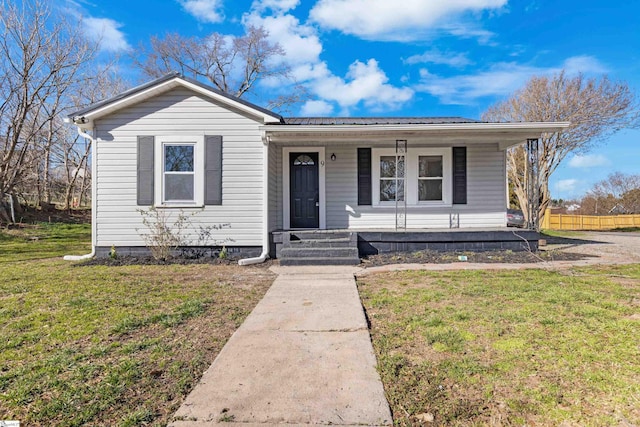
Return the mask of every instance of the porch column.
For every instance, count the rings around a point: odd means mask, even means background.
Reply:
[[[539,208],[540,204],[539,177],[539,138],[534,139],[527,139],[525,158],[525,173],[527,196],[527,224],[529,229],[535,231],[539,231]]]

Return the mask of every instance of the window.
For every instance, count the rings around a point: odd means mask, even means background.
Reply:
[[[379,201],[382,202],[404,201],[405,179],[405,165],[404,156],[393,156],[380,156],[380,160],[379,164],[380,170],[380,176],[379,180],[380,184]]]
[[[293,164],[297,166],[303,165],[301,166],[313,165],[315,164],[314,160],[309,156],[304,154],[302,154],[295,158]]]
[[[413,147],[409,145],[407,153],[403,155],[396,155],[395,149],[372,149],[372,156],[372,191],[373,196],[372,205],[383,206],[391,206],[395,204],[396,195],[401,202],[406,197],[407,206],[431,205],[436,206],[447,206],[452,204],[452,165],[452,148],[437,148]]]
[[[418,156],[418,201],[441,201],[443,198],[443,156]]]
[[[157,206],[176,207],[186,207],[203,206],[205,202],[205,178],[211,174],[205,174],[205,136],[158,136],[154,139],[156,144],[155,155],[155,199]]]
[[[194,201],[195,183],[195,173],[194,144],[164,144],[164,194],[163,201],[167,202],[184,201]]]

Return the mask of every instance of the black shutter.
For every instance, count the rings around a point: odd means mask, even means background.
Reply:
[[[467,160],[466,147],[453,147],[453,204],[467,204],[467,170],[466,166]]]
[[[154,136],[138,136],[137,141],[137,205],[148,206],[153,205],[154,199]]]
[[[207,135],[205,138],[205,196],[204,201],[205,205],[222,205],[222,136],[216,135]]]
[[[357,158],[358,192],[358,205],[372,205],[372,169],[371,148],[358,148],[357,151],[358,160]]]

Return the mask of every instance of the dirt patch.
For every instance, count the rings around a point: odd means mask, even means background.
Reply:
[[[51,223],[82,224],[89,224],[91,221],[91,209],[79,209],[63,210],[53,207],[49,209],[45,209],[23,206],[21,212],[16,212],[16,221],[20,224],[25,224],[42,222]],[[0,223],[1,226],[7,226],[7,224]]]
[[[548,248],[558,251],[568,251],[594,257],[600,258],[603,263],[612,262],[620,262],[631,263],[640,262],[640,232],[574,232],[568,237],[547,237]]]

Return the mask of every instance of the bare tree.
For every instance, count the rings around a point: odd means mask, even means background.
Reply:
[[[55,141],[54,134],[59,128],[55,121],[65,108],[63,100],[77,83],[82,83],[80,76],[97,51],[97,45],[86,40],[76,23],[69,22],[69,17],[54,16],[49,2],[42,0],[24,0],[18,4],[13,2],[0,2],[0,201],[13,190],[28,171],[27,162],[44,159],[48,175],[51,147]],[[0,217],[8,218],[0,202]]]
[[[607,214],[615,211],[618,213],[640,213],[640,175],[629,175],[617,172],[608,176],[607,179],[598,182],[588,192],[583,199],[581,204],[586,213],[591,214]]]
[[[70,209],[75,196],[77,206],[82,205],[83,199],[91,178],[90,165],[91,139],[82,139],[68,126],[63,126],[60,130],[60,140],[56,147],[56,162],[63,170],[60,185],[63,189],[61,196],[64,209]],[[99,74],[92,76],[91,83],[77,88],[71,99],[73,107],[77,109],[114,96],[124,91],[127,85],[118,75],[112,73],[108,68],[104,68]]]
[[[197,79],[203,79],[222,91],[240,98],[252,90],[258,80],[289,78],[290,69],[286,63],[281,60],[285,52],[280,45],[269,41],[267,32],[264,28],[250,26],[244,35],[237,37],[229,37],[218,33],[214,33],[204,38],[183,36],[175,33],[166,34],[163,38],[155,36],[151,38],[149,50],[142,44],[132,57],[134,61],[147,76],[156,78],[173,71],[178,71],[183,75]],[[275,104],[282,105],[283,98]]]
[[[638,108],[635,95],[625,82],[612,82],[605,76],[598,79],[581,76],[569,77],[564,71],[551,77],[541,76],[530,79],[527,84],[508,99],[492,106],[483,114],[482,119],[486,121],[510,122],[567,121],[571,123],[570,127],[561,132],[542,135],[539,156],[539,183],[540,205],[539,216],[540,222],[550,201],[549,180],[551,175],[569,153],[584,153],[618,131],[638,124]],[[525,178],[525,158],[524,147],[520,146],[508,151],[508,176],[521,207],[528,206],[527,193]]]

